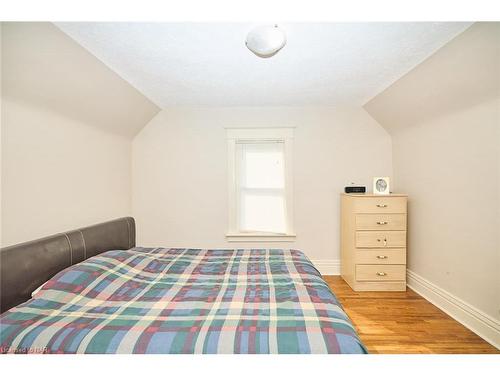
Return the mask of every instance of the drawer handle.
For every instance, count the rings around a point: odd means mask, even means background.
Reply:
[[[385,276],[388,275],[384,272],[377,272],[376,274],[379,276]]]
[[[376,206],[380,208],[386,208],[387,206],[387,204],[377,204]]]
[[[385,225],[389,223],[386,221],[377,221],[376,223],[379,225]]]
[[[384,247],[387,246],[387,239],[383,239],[383,244]],[[381,239],[377,239],[378,242],[381,242],[382,240]]]
[[[377,258],[380,259],[386,259],[389,258],[385,255],[378,255]]]

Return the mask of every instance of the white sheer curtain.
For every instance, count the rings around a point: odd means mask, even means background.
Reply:
[[[286,233],[285,167],[284,148],[284,143],[279,141],[261,141],[257,142],[238,142],[236,151],[237,159],[237,180],[239,207],[238,223],[240,232],[249,232]]]

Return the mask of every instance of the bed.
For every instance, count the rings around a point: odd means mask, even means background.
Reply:
[[[302,251],[279,249],[236,249],[232,250],[151,248],[135,247],[135,228],[131,218],[124,218],[126,223],[119,223],[125,233],[102,246],[102,251],[87,251],[84,230],[80,236],[83,240],[85,254],[68,261],[72,264],[51,275],[42,272],[48,281],[26,301],[7,310],[0,316],[0,352],[5,353],[223,353],[279,353],[298,354],[343,353],[358,354],[367,353],[351,322],[320,274]],[[12,252],[2,250],[2,281],[14,275],[4,267],[3,260],[9,261]],[[12,291],[8,299],[4,299],[2,284],[2,303],[12,304]],[[71,237],[64,237],[72,252]],[[107,233],[100,228],[97,237]]]

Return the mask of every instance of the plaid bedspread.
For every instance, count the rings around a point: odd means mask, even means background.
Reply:
[[[135,248],[125,251],[109,251],[66,269],[56,275],[29,301],[0,315],[0,351],[4,353],[366,353],[365,349],[347,316],[318,272],[302,252],[295,250],[215,250],[148,248]]]

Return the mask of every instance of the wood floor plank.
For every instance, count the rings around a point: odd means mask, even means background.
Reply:
[[[491,353],[500,354],[500,351],[410,289],[405,292],[354,292],[343,280],[340,276],[324,276],[325,280],[332,289],[356,327],[360,337],[367,347],[370,353],[401,354],[423,353],[444,354],[482,354]]]

